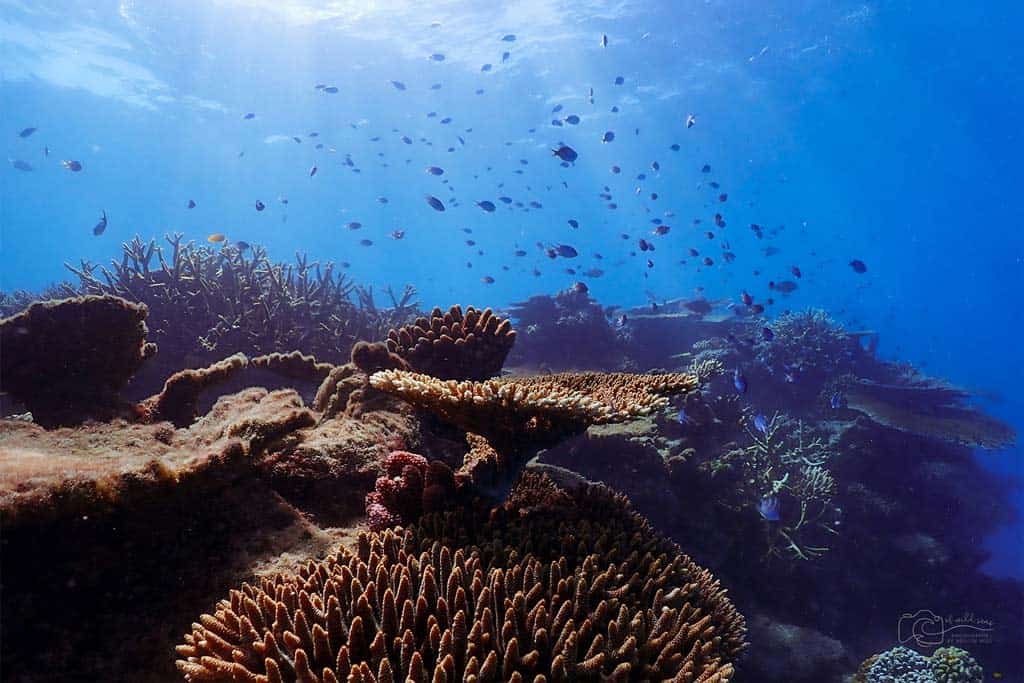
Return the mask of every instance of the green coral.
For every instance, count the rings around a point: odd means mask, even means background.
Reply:
[[[930,659],[931,671],[937,683],[983,683],[983,670],[977,662],[967,651],[954,647],[938,648]]]

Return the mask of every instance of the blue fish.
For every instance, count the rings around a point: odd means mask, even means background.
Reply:
[[[753,421],[755,428],[763,434],[767,434],[768,430],[768,424],[767,420],[764,415],[760,413],[755,416]]]
[[[443,203],[437,198],[431,195],[425,195],[425,199],[428,205],[435,210],[441,212],[445,212],[445,207]]]
[[[738,368],[734,370],[733,381],[736,391],[741,394],[747,393],[748,385],[747,380]]]
[[[552,150],[552,154],[566,162],[573,163],[578,157],[577,152],[570,147],[565,145],[563,145],[555,149]]]
[[[477,206],[486,212],[490,213],[495,211],[496,207],[494,203],[487,200],[476,202]]]
[[[757,509],[760,515],[766,520],[772,522],[780,521],[780,504],[778,498],[772,494],[768,496],[763,496],[759,501],[757,505]]]
[[[840,393],[834,393],[831,397],[830,401],[830,405],[832,409],[839,409],[843,407],[843,399]]]

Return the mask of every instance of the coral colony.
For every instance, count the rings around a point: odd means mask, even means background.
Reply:
[[[165,248],[135,239],[110,268],[81,263],[63,299],[32,302],[25,293],[2,299],[8,316],[0,321],[0,379],[6,418],[0,422],[0,515],[4,548],[4,666],[35,681],[71,667],[90,679],[283,682],[672,680],[687,683],[766,681],[982,681],[981,660],[1003,667],[1016,653],[995,641],[969,653],[951,646],[924,653],[902,647],[868,657],[896,628],[885,607],[937,600],[970,605],[1010,630],[1021,588],[985,578],[972,539],[1003,522],[1009,488],[976,465],[970,448],[1001,448],[1017,438],[1009,427],[967,405],[967,392],[874,357],[869,333],[849,333],[818,311],[787,314],[761,327],[744,317],[716,316],[703,300],[629,311],[605,309],[579,288],[517,304],[507,313],[467,305],[421,313],[409,287],[386,308],[328,264],[271,262],[262,248],[213,250],[173,237]],[[797,609],[798,596],[814,596],[814,612]],[[154,364],[162,374],[138,381]]]

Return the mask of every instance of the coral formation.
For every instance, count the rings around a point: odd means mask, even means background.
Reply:
[[[338,363],[347,361],[352,344],[359,339],[379,339],[392,326],[402,324],[416,314],[415,291],[408,285],[400,296],[386,288],[392,306],[385,308],[376,307],[371,290],[359,287],[329,263],[310,262],[304,254],[297,254],[294,263],[272,261],[263,247],[211,246],[184,242],[181,233],[165,237],[166,247],[137,237],[122,245],[123,253],[107,267],[84,261],[78,267],[66,266],[78,279],[77,285],[61,285],[63,295],[110,294],[148,305],[151,338],[161,346],[160,367],[136,380],[143,396],[154,391],[148,385],[185,366],[206,364],[237,351],[252,356],[302,349],[323,361]]]
[[[516,333],[512,330],[510,321],[494,315],[489,307],[481,312],[470,305],[464,313],[459,305],[453,305],[446,313],[436,306],[428,317],[419,317],[414,323],[388,332],[386,344],[387,350],[403,359],[411,369],[441,379],[484,380],[500,373],[504,361],[515,341]]]
[[[854,679],[855,683],[982,683],[985,673],[972,656],[966,651],[956,647],[944,647],[936,649],[931,656],[927,657],[905,647],[899,646],[875,655],[864,661]]]
[[[0,321],[0,388],[23,403],[37,423],[47,426],[78,423],[88,419],[110,419],[127,408],[118,393],[145,360],[155,354],[156,346],[147,342],[146,307],[112,296],[86,296],[33,304],[24,312]]]
[[[545,295],[534,296],[525,301],[512,304],[508,313],[515,321],[520,336],[510,359],[513,364],[535,369],[572,370],[595,368],[618,368],[624,357],[625,346],[616,331],[609,322],[602,307],[590,298],[586,289],[570,288],[553,296]]]
[[[557,560],[544,557],[560,550],[555,546],[538,555],[496,552],[497,538],[487,538],[490,547],[452,546],[423,531],[360,536],[357,554],[342,551],[320,562],[309,562],[294,575],[265,578],[256,586],[247,584],[220,602],[214,615],[203,615],[178,649],[178,667],[187,680],[412,680],[578,680],[582,677],[728,683],[733,673],[732,660],[742,646],[743,623],[713,579],[627,514],[625,504],[610,495],[603,501],[620,511],[608,529],[587,529]],[[564,535],[524,537],[518,515],[510,515],[510,537],[523,545],[549,539],[564,548]],[[630,550],[608,542],[628,529],[640,537]],[[540,487],[539,505],[553,498],[549,488]]]
[[[392,451],[384,461],[385,475],[377,479],[374,490],[366,496],[366,510],[371,530],[378,531],[386,528],[415,522],[424,512],[433,512],[454,504],[456,489],[454,476],[450,468],[441,461],[428,462],[423,456],[405,451]]]
[[[966,392],[945,384],[926,381],[898,384],[887,384],[861,380],[839,384],[846,407],[864,414],[880,425],[940,440],[972,447],[994,449],[1009,447],[1016,441],[1016,435],[1012,427],[975,409],[961,405],[969,396]]]
[[[248,366],[249,360],[244,354],[239,353],[205,368],[181,370],[167,379],[161,392],[141,402],[138,406],[138,410],[144,421],[153,422],[166,420],[178,427],[188,426],[198,415],[198,406],[200,395],[203,391],[211,386],[225,381],[240,372]]]
[[[302,354],[299,350],[286,353],[275,353],[255,357],[250,360],[250,366],[268,370],[289,378],[304,381],[322,382],[335,366],[329,363],[318,362],[314,356]]]
[[[425,375],[400,371],[381,371],[369,378],[374,387],[399,397],[417,407],[432,411],[463,430],[484,436],[499,450],[535,443],[552,442],[583,431],[590,425],[623,421],[646,414],[669,403],[667,395],[692,392],[698,387],[697,377],[684,373],[657,375],[634,375],[622,373],[565,373],[528,377],[503,378],[481,382],[442,380]]]

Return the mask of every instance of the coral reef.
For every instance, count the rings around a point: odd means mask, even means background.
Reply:
[[[624,359],[625,346],[614,328],[609,322],[602,307],[593,300],[585,289],[570,288],[553,296],[545,295],[534,296],[525,301],[512,304],[508,312],[515,321],[520,335],[517,345],[511,354],[511,364],[528,368],[562,371],[598,368],[617,370]]]
[[[152,394],[164,377],[183,367],[205,365],[238,351],[253,356],[300,349],[326,362],[345,363],[355,340],[381,338],[389,328],[403,323],[416,314],[415,291],[408,286],[400,296],[386,288],[392,306],[380,309],[374,302],[372,290],[361,288],[335,269],[334,264],[310,262],[304,254],[297,254],[293,263],[272,261],[264,248],[215,247],[184,242],[181,234],[166,236],[166,246],[137,237],[123,244],[121,258],[113,259],[109,267],[84,261],[77,267],[67,265],[79,282],[60,286],[64,295],[111,294],[148,306],[152,340],[162,348],[157,365],[135,379],[136,398]]]
[[[488,547],[456,546],[432,538],[425,525],[401,534],[361,535],[357,555],[343,551],[320,562],[310,562],[295,575],[263,579],[257,586],[247,584],[219,603],[215,614],[202,616],[179,649],[178,667],[188,680],[343,680],[456,680],[471,677],[499,680],[653,679],[726,683],[734,673],[731,661],[742,647],[743,623],[712,578],[630,515],[624,502],[607,493],[601,502],[614,512],[608,528],[585,529],[563,557],[546,559],[560,547],[549,548],[539,556],[500,551],[494,536],[487,537]],[[522,545],[548,538],[564,549],[566,528],[545,528],[538,517],[524,523],[517,513],[507,516],[509,539]],[[608,541],[631,531],[638,542],[629,550]],[[549,487],[536,486],[542,495],[532,501],[542,505],[556,498]],[[454,531],[441,517],[432,520],[435,529]],[[532,524],[533,537],[523,533],[524,524]]]
[[[384,461],[385,475],[377,479],[374,490],[366,496],[366,511],[371,530],[378,531],[391,527],[415,522],[425,512],[434,512],[454,505],[456,494],[456,482],[451,470],[444,462],[436,460],[429,462],[422,456],[405,451],[392,451]]]
[[[299,350],[286,353],[274,353],[252,358],[250,362],[252,367],[265,369],[291,379],[321,383],[335,366],[329,363],[318,362],[314,356],[302,354]]]
[[[84,296],[31,305],[26,311],[0,321],[0,390],[7,392],[25,405],[37,423],[47,426],[79,423],[87,419],[109,419],[122,412],[128,404],[120,398],[119,392],[145,360],[155,354],[156,346],[147,342],[146,307],[111,296]]]
[[[982,683],[984,676],[983,670],[968,652],[956,647],[943,647],[935,650],[930,658],[930,667],[937,683]]]
[[[454,305],[446,313],[436,306],[428,317],[419,317],[414,323],[388,332],[386,344],[387,350],[403,359],[412,370],[441,379],[483,380],[499,374],[506,357],[515,342],[516,334],[512,329],[510,321],[494,315],[489,307],[481,312],[469,305],[464,313],[459,305]],[[389,366],[381,365],[377,369],[384,369]]]

